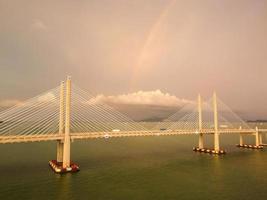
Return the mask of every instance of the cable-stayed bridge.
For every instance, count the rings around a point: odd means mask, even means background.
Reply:
[[[219,154],[224,152],[220,147],[220,134],[240,134],[240,147],[248,147],[257,148],[263,146],[262,136],[267,130],[255,127],[251,127],[237,115],[214,94],[210,100],[203,102],[199,94],[196,102],[187,103],[174,114],[168,118],[149,127],[144,123],[136,122],[112,107],[99,100],[98,96],[83,90],[71,83],[69,76],[65,84],[63,81],[60,86],[50,90],[4,111],[0,113],[0,144],[28,142],[51,141],[57,141],[57,160],[51,164],[53,168],[70,169],[72,164],[70,160],[70,149],[71,141],[79,139],[109,138],[116,137],[157,136],[191,134],[199,135],[198,147],[194,149],[203,152]],[[211,150],[204,148],[204,135],[211,134],[214,136],[214,148]],[[243,138],[244,135],[251,135],[255,137],[255,145],[251,146],[244,145]]]

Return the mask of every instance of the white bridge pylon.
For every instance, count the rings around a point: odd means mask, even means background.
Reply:
[[[186,104],[175,113],[165,120],[156,124],[153,128],[148,128],[139,122],[136,122],[100,100],[97,95],[87,92],[72,84],[69,76],[64,84],[63,81],[60,86],[55,88],[6,110],[0,113],[0,144],[24,142],[51,141],[57,141],[57,162],[63,162],[64,167],[70,166],[70,152],[71,140],[80,139],[106,138],[115,137],[144,136],[172,135],[189,134],[197,134],[199,137],[198,145],[200,149],[205,148],[204,137],[207,134],[213,134],[214,138],[214,150],[220,151],[220,134],[225,133],[231,133],[240,134],[240,144],[243,144],[243,135],[247,134],[255,136],[255,143],[258,147],[262,142],[262,134],[267,131],[264,129],[252,128],[239,117],[214,94],[210,100],[203,102],[199,94],[196,102]]]

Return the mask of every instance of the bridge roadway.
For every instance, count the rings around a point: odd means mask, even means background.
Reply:
[[[158,136],[179,135],[184,135],[188,134],[194,135],[192,134],[198,135],[200,132],[196,130],[165,130],[161,131],[157,130],[153,130],[149,131],[145,130],[143,131],[134,131],[102,132],[75,133],[71,133],[70,136],[72,141],[76,140],[77,139],[89,139],[104,138],[123,137],[146,136]],[[36,135],[33,134],[29,135],[16,135],[0,136],[0,144],[16,143],[31,142],[52,141],[63,140],[64,138],[64,134],[46,134]],[[255,129],[222,129],[218,131],[221,134],[255,134]],[[214,134],[214,130],[212,129],[203,129],[200,133],[207,134]],[[258,129],[259,133],[267,133],[267,129]]]

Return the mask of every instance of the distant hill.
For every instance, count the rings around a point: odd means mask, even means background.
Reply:
[[[267,123],[267,120],[247,120],[248,123]]]
[[[164,120],[165,119],[167,119],[165,117],[159,118],[161,117],[152,117],[150,118],[143,119],[138,121],[143,122],[160,122]]]
[[[117,104],[113,104],[111,106],[120,112],[124,114],[130,118],[136,121],[151,122],[155,122],[162,121],[167,118],[171,115],[178,111],[181,108],[175,107],[169,107],[145,105],[137,105]]]

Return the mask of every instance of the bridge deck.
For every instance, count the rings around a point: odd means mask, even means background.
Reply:
[[[82,139],[106,138],[119,137],[125,137],[148,136],[157,136],[180,135],[198,135],[199,133],[208,134],[214,134],[214,130],[210,129],[205,129],[200,132],[195,130],[167,130],[161,131],[157,130],[149,131],[129,131],[107,132],[99,132],[77,133],[71,133],[71,140]],[[33,142],[50,141],[59,140],[63,140],[64,136],[65,135],[53,134],[47,134],[45,135],[29,135],[25,136],[21,135],[14,135],[0,136],[0,144],[13,143]],[[255,134],[255,130],[251,129],[226,129],[222,130],[218,130],[220,134]],[[267,129],[259,129],[259,132],[267,132]]]

